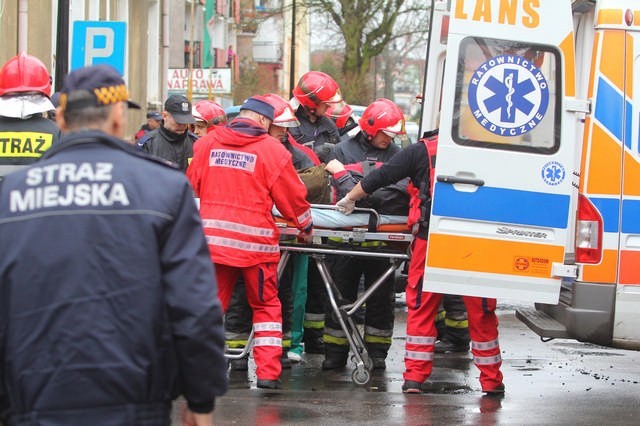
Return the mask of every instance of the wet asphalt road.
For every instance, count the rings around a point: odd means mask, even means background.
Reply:
[[[230,372],[230,391],[217,401],[215,415],[216,425],[269,425],[292,424],[319,425],[484,425],[505,424],[594,425],[640,424],[640,351],[623,350],[566,340],[557,340],[545,343],[515,318],[514,311],[517,303],[499,302],[500,337],[506,393],[503,398],[483,396],[478,380],[478,371],[472,362],[471,354],[453,354],[437,355],[427,394],[413,395],[402,394],[403,353],[405,337],[405,308],[401,305],[397,307],[395,336],[385,371],[373,371],[370,383],[361,387],[351,381],[352,364],[339,371],[321,371],[322,355],[304,355],[303,361],[282,373],[283,390],[273,391],[258,390],[252,362],[248,372]],[[178,403],[175,412],[177,418],[183,403]]]

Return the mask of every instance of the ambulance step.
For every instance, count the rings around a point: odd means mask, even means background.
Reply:
[[[521,308],[516,310],[516,317],[526,325],[533,331],[540,336],[546,338],[571,338],[565,326],[561,323],[546,313],[535,309],[536,308]]]

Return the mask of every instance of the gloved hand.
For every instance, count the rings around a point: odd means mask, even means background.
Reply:
[[[336,204],[337,210],[347,215],[351,214],[354,211],[356,202],[354,200],[350,199],[348,195],[346,195]]]

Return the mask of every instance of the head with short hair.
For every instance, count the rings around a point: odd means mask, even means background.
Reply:
[[[137,104],[129,100],[129,95],[123,79],[117,70],[109,65],[102,64],[77,69],[71,72],[66,78],[60,93],[59,105],[56,111],[56,120],[63,131],[73,131],[88,128],[102,130],[109,134],[123,138],[126,126],[126,107],[140,109]]]

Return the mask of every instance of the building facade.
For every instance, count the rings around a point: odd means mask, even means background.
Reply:
[[[124,22],[126,29],[122,71],[133,99],[143,105],[143,111],[129,111],[129,133],[133,134],[148,110],[160,110],[169,92],[169,70],[208,69],[229,68],[223,73],[230,73],[230,88],[224,93],[181,90],[194,99],[209,97],[226,106],[233,104],[233,85],[242,78],[240,64],[244,57],[267,70],[265,75],[270,75],[270,91],[288,96],[291,46],[291,10],[292,0],[0,0],[0,64],[24,50],[40,59],[49,67],[54,82],[59,81],[56,77],[56,54],[60,43],[69,43],[67,63],[71,65],[73,57],[81,52],[73,33],[77,24],[85,22]],[[309,59],[306,14],[299,5],[296,23],[296,78],[308,70]],[[68,14],[68,29],[58,28],[59,15]],[[228,64],[229,50],[233,53]]]

